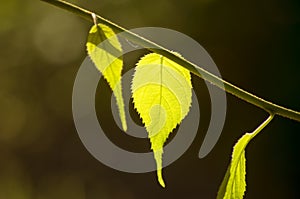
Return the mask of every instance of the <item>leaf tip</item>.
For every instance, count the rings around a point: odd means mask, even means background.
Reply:
[[[154,150],[154,156],[156,161],[157,167],[157,176],[159,184],[164,188],[165,188],[165,184],[162,176],[162,153],[163,153],[162,149],[158,150]]]
[[[160,169],[158,169],[157,172],[158,181],[160,185],[164,188],[165,188],[165,184],[162,176],[162,170]]]
[[[126,120],[122,120],[122,127],[124,132],[128,131],[127,130],[127,125]]]

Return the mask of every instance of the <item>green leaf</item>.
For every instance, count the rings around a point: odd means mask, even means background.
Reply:
[[[219,189],[217,199],[242,199],[244,195],[244,193],[246,189],[246,166],[245,149],[250,140],[255,136],[251,133],[247,133],[241,137],[235,145],[233,151],[231,162],[228,168],[222,183]]]
[[[242,136],[235,145],[233,149],[232,157],[231,162],[227,170],[224,178],[218,192],[217,199],[242,199],[246,190],[246,165],[245,150],[249,142],[271,122],[274,117],[274,114],[270,114],[268,118],[258,127],[251,133],[247,133]]]
[[[86,47],[87,45],[87,51],[89,55],[96,67],[103,75],[109,84],[116,98],[118,108],[123,130],[126,131],[127,129],[124,106],[124,101],[122,95],[121,74],[123,66],[122,51],[121,45],[112,29],[107,26],[103,24],[98,24],[97,26],[95,25],[91,28],[89,32]]]
[[[151,148],[154,153],[154,157],[156,161],[157,169],[157,174],[158,180],[162,187],[165,187],[164,181],[162,175],[162,164],[163,146],[172,130],[181,122],[188,113],[191,105],[192,88],[190,72],[176,63],[156,53],[152,53],[143,57],[137,64],[137,65],[132,83],[132,89],[134,106],[140,115],[148,133],[148,137],[150,138]]]

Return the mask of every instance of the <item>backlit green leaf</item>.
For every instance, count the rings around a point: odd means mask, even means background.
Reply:
[[[98,24],[97,26],[95,25],[90,29],[88,37],[86,47],[87,45],[87,51],[89,55],[96,67],[103,75],[109,84],[116,98],[118,109],[119,107],[119,113],[122,124],[123,129],[125,132],[127,128],[124,107],[124,103],[122,95],[121,74],[123,66],[122,51],[121,45],[112,29],[107,26],[103,24]]]
[[[244,134],[235,145],[233,151],[231,162],[228,168],[218,193],[217,199],[242,199],[244,195],[244,193],[246,189],[246,166],[245,149],[250,140],[253,138],[253,134],[248,133]]]
[[[172,61],[156,53],[152,53],[145,56],[138,62],[132,83],[132,89],[134,106],[140,115],[148,133],[148,137],[150,138],[151,148],[154,153],[154,157],[156,161],[158,181],[164,188],[165,186],[162,175],[162,164],[163,146],[172,130],[181,122],[188,113],[191,105],[192,89],[191,79],[189,71]]]

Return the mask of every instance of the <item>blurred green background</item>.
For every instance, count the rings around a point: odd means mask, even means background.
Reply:
[[[225,126],[219,141],[210,154],[203,159],[198,159],[198,152],[209,123],[209,100],[204,82],[194,77],[194,84],[201,100],[201,126],[193,144],[185,154],[176,162],[164,169],[167,188],[163,189],[157,184],[155,172],[143,174],[130,174],[116,171],[103,165],[92,157],[84,147],[79,138],[73,123],[71,101],[72,89],[77,70],[85,57],[85,43],[88,30],[92,24],[72,14],[39,1],[19,0],[1,0],[0,6],[0,199],[61,199],[65,198],[82,199],[195,198],[215,198],[217,191],[229,162],[232,146],[242,134],[253,130],[267,115],[255,107],[228,95],[228,108]],[[73,0],[72,2],[94,11],[127,28],[155,26],[173,29],[188,35],[198,41],[210,54],[215,61],[224,79],[264,98],[293,109],[300,110],[300,75],[300,2],[296,0],[231,0],[227,1],[215,0],[155,0],[149,1],[127,0]],[[247,148],[247,199],[258,198],[299,198],[299,161],[300,123],[277,117]],[[111,130],[109,137],[117,144],[126,148],[141,150],[148,150],[150,146],[147,140],[138,140],[136,146],[131,146],[135,138],[127,138],[115,125],[110,115],[107,104],[110,100],[110,91],[104,81],[100,81],[99,89],[106,94],[97,95],[97,110],[99,114],[106,113],[107,121],[104,125]],[[141,53],[134,53],[124,58],[127,66],[134,65]]]

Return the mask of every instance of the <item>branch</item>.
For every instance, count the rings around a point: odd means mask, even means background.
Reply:
[[[172,60],[188,70],[194,74],[218,87],[235,96],[264,110],[271,114],[277,115],[291,119],[300,122],[300,112],[289,109],[278,105],[263,99],[248,92],[218,77],[214,75],[200,67],[174,54],[169,50],[155,43],[132,32],[131,32],[120,26],[98,15],[96,15],[98,22],[106,25],[113,29],[116,33],[123,32],[124,37],[128,40],[144,47],[151,51],[162,55]],[[92,16],[92,12],[67,2],[59,0],[41,0],[78,15],[88,21],[93,22]]]

